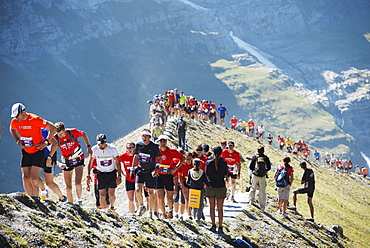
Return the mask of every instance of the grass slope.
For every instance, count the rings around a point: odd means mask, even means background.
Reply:
[[[252,117],[257,125],[263,124],[268,131],[276,137],[281,134],[284,137],[289,136],[295,141],[300,139],[305,141],[311,146],[325,150],[337,154],[350,154],[349,143],[353,138],[343,132],[335,123],[334,117],[322,109],[318,106],[311,104],[307,98],[296,93],[292,88],[288,78],[269,68],[265,67],[253,62],[247,66],[243,66],[237,61],[219,60],[211,64],[215,71],[215,76],[228,86],[233,92],[238,101],[238,105],[246,111],[246,115],[240,117],[246,120]]]

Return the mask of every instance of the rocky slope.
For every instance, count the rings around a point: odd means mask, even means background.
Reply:
[[[111,141],[147,122],[147,106],[145,102],[155,94],[177,87],[200,99],[211,99],[215,102],[221,102],[240,118],[249,119],[249,113],[238,97],[238,93],[217,78],[218,73],[209,65],[221,59],[230,60],[236,54],[251,55],[237,42],[237,38],[254,47],[261,56],[254,55],[250,57],[266,59],[279,69],[279,73],[289,76],[289,86],[296,85],[296,90],[321,101],[316,101],[321,108],[335,117],[333,123],[360,142],[351,142],[344,154],[359,163],[363,163],[359,151],[369,154],[367,139],[363,139],[367,126],[369,99],[366,76],[369,65],[369,43],[364,37],[369,29],[369,2],[364,0],[331,2],[327,1],[312,1],[305,3],[284,0],[268,1],[150,0],[88,0],[84,1],[72,0],[53,1],[49,0],[17,1],[4,0],[0,4],[1,17],[0,68],[1,72],[0,115],[3,131],[8,129],[10,106],[15,102],[22,101],[29,110],[53,122],[64,121],[67,126],[76,127],[86,131],[91,138],[102,132],[106,133]],[[0,173],[1,189],[5,192],[21,189],[18,162],[19,152],[8,132],[3,132],[2,143],[0,147]],[[258,112],[266,103],[256,99],[250,103]],[[328,73],[336,74],[336,80],[341,80],[340,87],[326,77]],[[347,74],[360,82],[347,87]],[[318,142],[316,148],[327,149],[325,143]],[[274,125],[266,119],[265,126]],[[319,135],[331,137],[331,133],[324,133]],[[264,81],[257,90],[263,91]],[[351,73],[352,67],[360,73]],[[12,178],[6,176],[10,174],[18,175]],[[256,118],[260,123],[264,118]]]
[[[84,191],[82,207],[71,204],[59,204],[54,201],[56,196],[50,192],[50,200],[42,202],[30,198],[22,193],[4,194],[0,195],[0,246],[5,247],[162,247],[243,247],[238,245],[242,239],[253,247],[367,247],[370,230],[366,224],[369,220],[369,200],[366,193],[370,190],[369,182],[354,175],[341,175],[317,164],[310,164],[314,167],[317,185],[314,201],[316,211],[315,222],[305,221],[308,211],[304,197],[298,197],[298,212],[290,211],[287,219],[277,213],[276,191],[270,175],[267,190],[267,207],[264,212],[252,205],[246,205],[246,198],[237,198],[242,204],[242,211],[233,214],[227,213],[225,221],[225,235],[214,234],[208,230],[210,226],[209,217],[200,224],[188,219],[163,220],[127,215],[127,200],[124,187],[120,185],[117,190],[117,211],[94,211],[94,197],[92,193]],[[234,140],[245,161],[242,166],[242,179],[238,180],[237,189],[243,189],[247,184],[248,174],[247,170],[248,160],[260,143],[237,132],[205,122],[189,122],[188,140],[191,151],[199,144],[207,143],[212,146],[223,140]],[[121,151],[127,141],[139,141],[142,127],[114,142]],[[268,146],[266,152],[274,165],[279,164],[284,154]],[[170,138],[170,147],[176,147],[177,141],[173,133],[173,123],[170,122],[166,130]],[[301,158],[294,158],[292,164],[296,168]],[[62,176],[57,176],[56,181],[62,187]],[[233,203],[227,201],[228,209],[233,209]],[[342,228],[343,233],[335,231],[338,227]],[[297,169],[295,178],[299,178],[300,173]],[[292,187],[300,185],[295,182]]]

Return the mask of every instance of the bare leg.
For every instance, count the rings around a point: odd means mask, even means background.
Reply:
[[[48,187],[58,196],[59,200],[63,200],[63,195],[58,185],[53,181],[54,175],[54,173],[44,173],[45,182]]]
[[[108,188],[109,199],[111,207],[112,206],[114,206],[116,198],[115,193],[115,188]]]
[[[77,199],[81,199],[82,193],[82,187],[81,183],[83,172],[83,166],[78,166],[74,168],[75,172],[75,181],[76,191]]]
[[[33,188],[32,183],[30,178],[31,172],[31,166],[29,167],[23,167],[21,168],[22,172],[22,177],[24,189],[29,196],[33,196]]]
[[[135,191],[133,190],[128,191],[126,192],[129,200],[129,211],[130,213],[134,213],[135,212],[135,208],[134,201]]]
[[[45,190],[44,184],[42,180],[41,181],[39,180],[40,176],[40,172],[42,168],[40,167],[35,166],[31,166],[31,172],[30,176],[31,182],[33,185],[32,196],[37,196],[39,195],[39,191],[40,187],[41,189],[44,188]]]
[[[217,201],[218,215],[219,223],[219,227],[222,227],[223,221],[223,212],[224,198],[218,198]]]
[[[66,185],[66,190],[67,198],[69,203],[73,203],[72,185],[72,177],[73,171],[63,171],[64,180]]]
[[[210,213],[210,214],[212,225],[216,225],[215,220],[215,198],[207,198],[209,199]]]

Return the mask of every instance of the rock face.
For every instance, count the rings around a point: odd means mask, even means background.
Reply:
[[[323,74],[326,70],[341,75],[352,68],[369,68],[369,44],[364,37],[369,29],[370,3],[364,0],[331,2],[327,1],[311,1],[304,3],[282,0],[275,1],[197,0],[134,0],[71,0],[53,1],[49,0],[17,1],[5,0],[0,3],[1,17],[0,41],[1,90],[0,97],[2,131],[8,129],[10,106],[15,102],[23,102],[29,110],[53,122],[64,121],[67,125],[82,129],[91,137],[104,131],[111,141],[147,122],[148,107],[145,102],[155,94],[177,87],[200,99],[210,99],[214,102],[223,102],[232,113],[243,116],[246,110],[240,108],[231,90],[216,78],[209,64],[220,59],[246,52],[234,41],[236,37],[255,47],[284,73],[301,85],[311,95],[327,99],[325,109],[335,116],[342,128],[358,139],[367,132],[365,120],[369,119],[368,98],[365,92],[362,98],[338,97],[339,88],[331,89]],[[0,172],[0,178],[7,182],[6,191],[15,184],[20,186],[20,180],[5,178],[8,170],[19,174],[19,168],[10,165],[17,164],[19,154],[16,146],[3,146],[0,150],[1,163],[6,170]],[[3,131],[2,144],[14,143],[8,132]],[[362,83],[355,87],[364,91],[369,82],[361,78]],[[346,103],[332,101],[346,100]],[[343,85],[348,90],[354,89]],[[359,149],[355,148],[356,157]]]

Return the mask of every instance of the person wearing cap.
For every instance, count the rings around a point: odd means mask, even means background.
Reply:
[[[287,208],[289,209],[296,210],[297,194],[307,194],[307,201],[308,205],[309,205],[311,218],[307,218],[307,220],[312,221],[314,221],[314,207],[312,201],[313,196],[315,189],[315,178],[313,170],[311,168],[307,168],[307,165],[305,161],[301,161],[299,165],[304,171],[301,181],[301,184],[304,184],[304,187],[300,188],[297,189],[293,191],[293,198],[292,196],[293,202],[293,206]]]
[[[81,196],[82,198],[82,187],[81,183],[83,174],[84,160],[84,153],[80,144],[78,140],[79,137],[82,137],[86,146],[89,156],[91,156],[92,152],[89,139],[85,132],[74,128],[65,128],[64,122],[56,122],[55,124],[57,133],[54,136],[55,141],[56,139],[58,145],[61,152],[61,163],[58,163],[58,165],[63,171],[63,175],[66,186],[66,190],[68,202],[73,203],[72,177],[73,175],[73,170],[75,174],[75,186],[77,198],[77,204],[81,205],[82,203]]]
[[[220,103],[218,109],[217,108],[219,115],[220,121],[220,125],[224,126],[225,125],[224,121],[225,117],[225,115],[229,115],[228,111],[225,106],[222,105],[224,104]]]
[[[158,137],[159,148],[162,156],[162,160],[158,168],[156,169],[158,174],[156,178],[156,191],[158,206],[159,210],[163,213],[161,215],[163,219],[173,219],[173,199],[174,183],[174,179],[173,175],[181,166],[185,160],[185,156],[179,152],[175,149],[172,149],[167,146],[167,142],[168,138],[165,134]],[[167,199],[168,211],[165,210],[165,202],[164,198],[165,194]],[[178,163],[174,165],[174,159],[178,159]]]
[[[236,130],[237,130],[238,122],[238,120],[235,115],[230,119],[230,128]]]
[[[252,173],[252,181],[251,188],[249,194],[249,204],[254,204],[255,196],[257,189],[259,190],[259,198],[260,210],[264,211],[266,204],[266,183],[267,173],[271,168],[271,164],[269,158],[264,153],[264,146],[259,146],[257,149],[257,153],[253,156],[250,163],[249,168]]]
[[[202,148],[203,150],[203,154],[209,159],[211,159],[212,155],[212,152],[209,151],[210,149],[208,144],[204,144]]]
[[[228,149],[227,145],[227,141],[225,140],[220,142],[221,148],[223,150],[224,150]]]
[[[159,167],[162,161],[162,156],[159,150],[159,146],[151,141],[151,133],[148,129],[144,129],[141,133],[142,141],[138,142],[135,147],[133,162],[133,166],[138,167],[135,168],[136,174],[135,195],[137,199],[138,207],[138,215],[140,216],[144,214],[147,210],[143,203],[142,192],[144,183],[149,193],[149,213],[151,218],[152,213],[156,208],[156,203],[157,203],[154,190],[156,183],[155,176],[157,176],[156,168]]]
[[[57,128],[50,122],[34,114],[26,112],[25,106],[21,103],[16,103],[12,106],[11,113],[10,132],[18,146],[22,148],[21,165],[23,185],[25,190],[28,195],[34,198],[38,197],[40,189],[44,188],[43,182],[40,179],[40,172],[44,165],[45,161],[45,152],[44,148],[50,143],[52,144],[49,155],[46,162],[46,167],[52,167],[52,158],[57,148],[56,144],[52,140]],[[42,128],[47,129],[50,131],[45,140],[42,134]]]
[[[179,142],[178,146],[184,149],[185,149],[185,142],[186,138],[187,124],[185,120],[184,121],[183,116],[181,116],[177,119],[179,119],[176,124],[175,132],[177,133]]]
[[[193,156],[195,158],[199,158],[201,160],[201,164],[200,169],[203,169],[201,170],[205,171],[205,167],[206,163],[207,162],[209,158],[205,155],[203,153],[203,149],[201,145],[198,145],[195,152]]]
[[[98,188],[100,196],[100,205],[103,210],[109,206],[106,203],[106,193],[108,189],[108,192],[110,205],[110,210],[115,210],[114,206],[116,198],[115,193],[116,188],[121,182],[122,173],[121,169],[121,165],[117,148],[113,145],[107,143],[107,139],[106,135],[102,134],[98,134],[96,138],[97,145],[92,147],[92,154],[89,158],[87,174],[87,183],[92,182],[91,176],[92,162],[95,157],[97,164],[96,171],[93,173],[97,173],[98,184]]]
[[[215,212],[216,204],[217,203],[219,226],[217,231],[219,234],[223,234],[223,210],[224,200],[226,197],[226,190],[225,179],[228,172],[228,168],[226,163],[221,156],[222,152],[221,147],[217,146],[213,148],[213,158],[207,161],[206,168],[206,173],[208,180],[208,186],[205,191],[205,196],[209,199],[210,211],[210,215],[212,224],[211,231],[216,232]]]
[[[234,149],[235,145],[234,141],[229,141],[228,144],[228,149],[223,150],[221,157],[224,159],[228,166],[227,187],[229,192],[231,191],[231,201],[235,203],[236,203],[236,201],[234,197],[235,193],[236,185],[236,179],[240,179],[241,167],[240,157],[240,153]],[[229,184],[230,182],[230,177],[231,179],[231,190]]]

